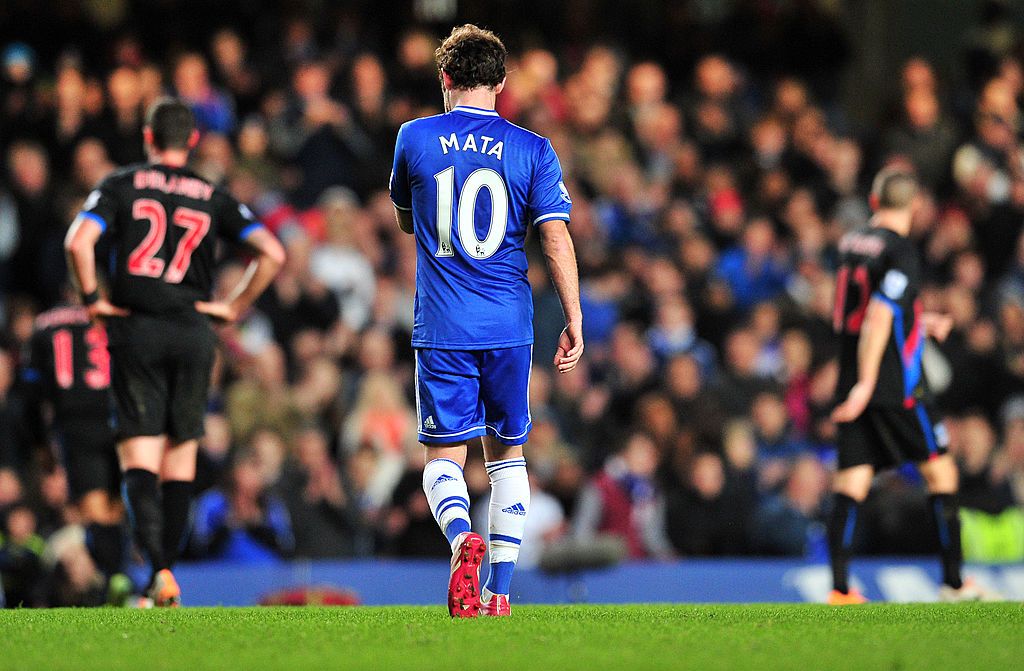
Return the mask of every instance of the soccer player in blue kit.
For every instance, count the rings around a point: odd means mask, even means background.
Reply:
[[[533,307],[524,246],[529,228],[536,229],[566,321],[553,362],[561,374],[573,370],[583,353],[582,322],[575,251],[567,227],[572,204],[550,141],[500,118],[494,101],[504,86],[506,49],[496,34],[469,24],[454,29],[436,52],[446,113],[404,123],[397,137],[390,191],[400,228],[417,238],[417,286],[412,344],[416,352],[416,396],[419,439],[427,451],[422,484],[434,516],[453,548],[447,606],[452,617],[501,616],[510,614],[508,593],[531,501],[523,447],[531,426],[528,392],[533,338]],[[468,493],[463,471],[468,447],[482,446],[491,485],[489,515],[490,575],[481,591],[478,572],[486,549],[485,540],[471,530]]]

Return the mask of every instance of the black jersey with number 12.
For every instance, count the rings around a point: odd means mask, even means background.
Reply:
[[[874,227],[846,234],[840,243],[840,264],[836,278],[836,292],[832,324],[841,341],[840,370],[836,399],[843,401],[858,379],[858,343],[869,303],[874,298],[887,303],[893,312],[892,329],[880,367],[878,381],[870,405],[910,408],[927,399],[928,390],[921,363],[925,335],[921,321],[921,305],[919,297],[921,273],[917,250],[908,239],[887,228]]]
[[[82,215],[98,222],[111,240],[111,302],[134,312],[155,315],[195,315],[194,302],[210,298],[214,275],[217,237],[233,243],[243,240],[258,223],[250,210],[231,196],[188,169],[155,164],[128,166],[111,174],[91,193],[83,207]]]

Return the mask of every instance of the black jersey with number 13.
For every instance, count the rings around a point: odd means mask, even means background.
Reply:
[[[226,193],[186,168],[146,164],[130,166],[112,173],[91,193],[83,207],[82,215],[99,223],[112,242],[111,279],[111,302],[134,312],[155,315],[195,314],[194,302],[209,299],[213,283],[217,237],[235,243],[245,238],[251,227],[259,226],[250,210]]]
[[[892,331],[880,367],[878,381],[870,405],[911,407],[926,399],[928,391],[921,364],[924,340],[919,293],[921,274],[917,250],[908,239],[887,228],[874,227],[849,233],[840,242],[840,265],[837,273],[833,326],[841,341],[840,370],[836,399],[844,400],[858,379],[858,343],[869,302],[874,297],[888,304],[893,313]]]

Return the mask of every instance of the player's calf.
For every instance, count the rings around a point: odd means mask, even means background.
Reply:
[[[524,457],[500,460],[485,463],[491,484],[491,497],[489,511],[490,573],[482,597],[486,606],[487,614],[507,615],[511,580],[525,528],[530,501],[530,488]]]

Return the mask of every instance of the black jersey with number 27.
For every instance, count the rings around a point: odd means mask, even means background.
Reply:
[[[195,301],[209,299],[214,276],[217,237],[233,243],[243,240],[253,228],[260,225],[248,208],[188,169],[155,164],[128,166],[111,174],[89,196],[80,215],[98,222],[111,241],[111,302],[134,312],[157,315],[193,314]]]
[[[880,367],[878,381],[870,405],[912,408],[917,402],[925,400],[928,393],[921,362],[924,340],[919,294],[921,277],[920,262],[914,245],[905,237],[887,228],[873,227],[848,233],[840,242],[840,265],[837,273],[833,326],[841,341],[840,369],[836,398],[843,401],[858,379],[858,342],[870,300],[876,299],[886,302],[893,314],[892,330]]]

